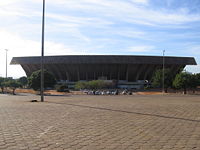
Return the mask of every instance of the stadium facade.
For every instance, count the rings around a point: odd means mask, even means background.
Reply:
[[[44,56],[44,68],[53,74],[58,81],[63,82],[69,82],[73,83],[81,80],[85,81],[101,79],[110,81],[114,80],[118,81],[119,86],[123,87],[124,86],[136,87],[140,82],[146,81],[150,81],[154,72],[158,69],[162,69],[163,65],[163,56],[145,56],[123,55],[68,55],[64,56]],[[186,65],[196,65],[196,60],[192,57],[168,57],[167,55],[164,59],[165,68],[170,68],[176,73],[180,72]],[[29,76],[35,71],[40,69],[40,57],[14,57],[11,62],[11,64],[20,64],[24,70],[27,76]]]

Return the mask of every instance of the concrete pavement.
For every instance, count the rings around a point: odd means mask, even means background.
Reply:
[[[46,98],[44,103],[39,102],[35,103],[28,102],[32,99],[39,99],[39,97],[33,95],[11,96],[1,95],[0,96],[0,149],[5,150],[61,150],[65,149],[68,150],[133,150],[192,150],[190,149],[200,150],[200,96],[194,96],[171,95],[161,96],[140,96],[136,95],[128,96],[89,96],[85,95],[69,96],[50,96]]]

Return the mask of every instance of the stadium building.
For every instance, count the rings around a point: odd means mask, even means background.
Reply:
[[[53,74],[57,80],[57,81],[61,82],[65,82],[69,83],[73,85],[76,81],[82,81],[99,80],[97,79],[112,81],[114,80],[118,82],[118,87],[125,88],[141,88],[146,82],[150,81],[154,72],[158,69],[163,69],[163,56],[145,56],[123,55],[68,55],[66,56],[44,56],[44,68]],[[164,63],[165,68],[170,68],[176,73],[180,72],[186,65],[196,65],[196,60],[192,57],[164,57]],[[40,57],[14,57],[11,62],[11,64],[20,64],[24,70],[27,76],[29,76],[35,71],[40,69]]]

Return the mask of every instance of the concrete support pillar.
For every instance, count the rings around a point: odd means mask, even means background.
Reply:
[[[86,81],[88,81],[88,72],[86,72]]]
[[[96,80],[96,72],[94,72],[94,80]]]
[[[28,65],[21,65],[21,66],[25,71],[26,75],[29,76],[32,74],[31,67]]]
[[[31,65],[33,72],[39,70],[36,65],[32,64],[34,65]]]
[[[70,81],[70,76],[68,72],[66,72],[66,76],[68,81]]]
[[[119,82],[120,78],[120,73],[118,69],[118,76],[117,77]]]
[[[81,80],[80,79],[80,74],[78,69],[77,71],[77,81]]]
[[[139,80],[140,75],[143,70],[145,66],[146,65],[141,65],[139,69],[138,70],[137,74],[136,75],[135,81],[136,79],[136,81]]]
[[[63,68],[58,65],[55,65],[56,72],[58,72],[59,80],[63,79],[62,76],[60,69],[61,71],[62,69]]]
[[[62,78],[62,74],[61,76],[60,71],[57,65],[51,64],[51,68],[52,72],[55,76],[57,80],[61,80]]]
[[[126,80],[128,83],[129,73],[129,67],[127,65],[126,74]]]
[[[77,67],[77,81],[81,80],[80,79],[80,70],[78,65]]]
[[[155,70],[156,65],[152,66],[153,65],[147,67],[144,77],[144,80],[148,80],[147,77],[151,75],[150,74],[154,71],[152,70]]]

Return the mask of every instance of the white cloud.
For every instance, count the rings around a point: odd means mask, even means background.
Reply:
[[[143,45],[145,46],[133,46],[128,49],[129,52],[141,52],[139,53],[144,52],[150,52],[151,51],[152,53],[152,49],[153,51],[155,47],[153,46],[149,46]]]
[[[190,56],[200,57],[200,44],[199,44],[195,42],[184,42],[186,43],[181,43],[180,47],[179,45],[177,45],[181,48],[178,48],[179,51],[185,55]]]
[[[134,24],[140,24],[148,26],[161,27],[162,30],[165,27],[175,28],[186,27],[192,27],[188,23],[200,21],[200,14],[190,14],[188,10],[184,8],[172,11],[157,8],[152,9],[149,4],[150,0],[131,0],[127,1],[119,0],[48,0],[46,3],[46,29],[48,36],[47,38],[52,40],[45,41],[45,55],[78,54],[82,54],[81,49],[86,50],[87,54],[94,54],[96,49],[99,54],[106,53],[106,49],[111,49],[111,54],[114,50],[111,48],[115,47],[123,49],[125,48],[118,43],[126,43],[130,46],[130,41],[126,41],[126,38],[135,38],[138,40],[159,40],[157,31],[155,32],[155,36],[151,35],[152,30],[142,30],[143,28],[138,27],[138,29],[134,28]],[[41,23],[41,15],[42,1],[40,0],[29,1],[23,0],[0,0],[0,20],[4,20],[0,25],[0,38],[1,42],[0,49],[9,48],[9,60],[13,56],[23,56],[40,55],[41,45],[40,37]],[[137,45],[129,47],[128,51],[138,53],[147,52],[155,52],[155,47],[150,45]],[[199,45],[187,45],[188,54],[184,50],[184,54],[199,55]],[[4,52],[0,51],[0,67],[4,68],[5,61]],[[175,39],[177,35],[172,36],[171,32],[169,35],[164,34],[167,39]],[[0,75],[5,75],[4,69],[0,69]],[[57,40],[61,39],[62,40],[58,43],[54,41],[59,41]],[[184,34],[179,36],[182,37],[187,35]],[[195,38],[198,39],[198,33]],[[96,47],[101,46],[100,49]]]
[[[52,19],[60,20],[67,24],[72,23],[77,25],[97,26],[101,26],[101,27],[110,25],[119,21],[124,21],[129,23],[133,23],[146,25],[151,26],[159,25],[173,27],[168,25],[177,25],[184,24],[189,22],[200,21],[200,15],[196,14],[190,14],[184,8],[176,10],[174,12],[166,10],[154,9],[154,10],[145,5],[140,7],[136,4],[147,4],[150,2],[147,0],[132,0],[132,4],[130,1],[124,1],[118,0],[114,1],[102,0],[60,0],[56,1],[54,0],[46,1],[47,8],[46,12],[46,16]],[[33,8],[29,9],[25,7],[36,3],[38,6],[42,6],[41,0],[35,0],[31,2],[26,1],[25,5],[21,5],[25,2],[22,0],[14,0],[12,3],[5,1],[0,2],[2,4],[2,8],[0,10],[0,16],[23,16],[30,17],[37,16],[37,17],[41,16],[41,10],[36,10]],[[60,7],[61,10],[76,10],[79,12],[87,13],[91,13],[93,17],[76,17],[65,14],[53,13],[48,9],[51,5],[55,7]],[[6,5],[9,4],[9,7]]]
[[[71,8],[86,12],[92,12],[92,14],[101,14],[102,17],[111,17],[114,19],[126,21],[131,23],[135,23],[147,25],[157,25],[178,24],[182,24],[195,21],[200,21],[200,16],[198,15],[190,14],[186,11],[183,11],[183,9],[175,10],[174,12],[165,10],[159,10],[161,9],[156,10],[151,9],[148,7],[138,7],[136,3],[141,3],[146,4],[149,2],[146,0],[133,0],[131,1],[135,3],[131,3],[127,1],[115,0],[117,1],[99,0],[78,0],[74,1],[70,0],[67,1],[62,0],[58,1],[50,1],[48,2],[57,5],[62,4],[62,7],[65,8],[71,9]]]
[[[12,17],[10,16],[14,17],[21,16],[25,16],[25,14],[19,11],[14,10],[10,10],[10,8],[8,9],[0,9],[0,17],[4,18],[8,17]]]
[[[2,6],[6,6],[14,4],[20,1],[21,0],[8,0],[10,1],[4,0],[0,0],[0,8]]]
[[[73,26],[76,25],[76,27],[81,26],[88,26],[103,27],[103,25],[111,25],[114,23],[111,21],[100,18],[94,17],[82,17],[72,16],[64,14],[63,16],[63,14],[47,13],[46,16],[47,18],[56,20],[60,22],[62,22],[62,24],[67,24],[65,25],[73,24]]]
[[[12,58],[12,57],[23,56],[40,56],[41,54],[41,42],[39,41],[35,41],[27,39],[25,39],[16,34],[8,32],[9,31],[4,30],[0,30],[0,39],[1,43],[0,48],[0,69],[0,76],[4,76],[5,72],[5,62],[5,53],[4,49],[8,49],[8,62],[9,64]],[[69,48],[64,45],[60,43],[56,43],[51,41],[45,41],[45,55],[59,55],[80,54],[81,52],[73,50],[74,49]],[[9,65],[8,68],[8,76],[11,76],[18,77],[25,74],[21,67],[17,66]],[[12,73],[11,71],[12,69]]]
[[[149,0],[130,0],[134,3],[143,4],[147,5],[149,2]]]
[[[191,54],[192,53],[194,55],[200,55],[200,45],[192,45],[188,47],[188,52],[189,50]]]
[[[145,38],[147,36],[145,32],[139,31],[136,29],[131,29],[125,28],[127,29],[121,29],[117,31],[113,32],[112,30],[113,33],[111,34],[116,34],[124,37],[133,38]]]

